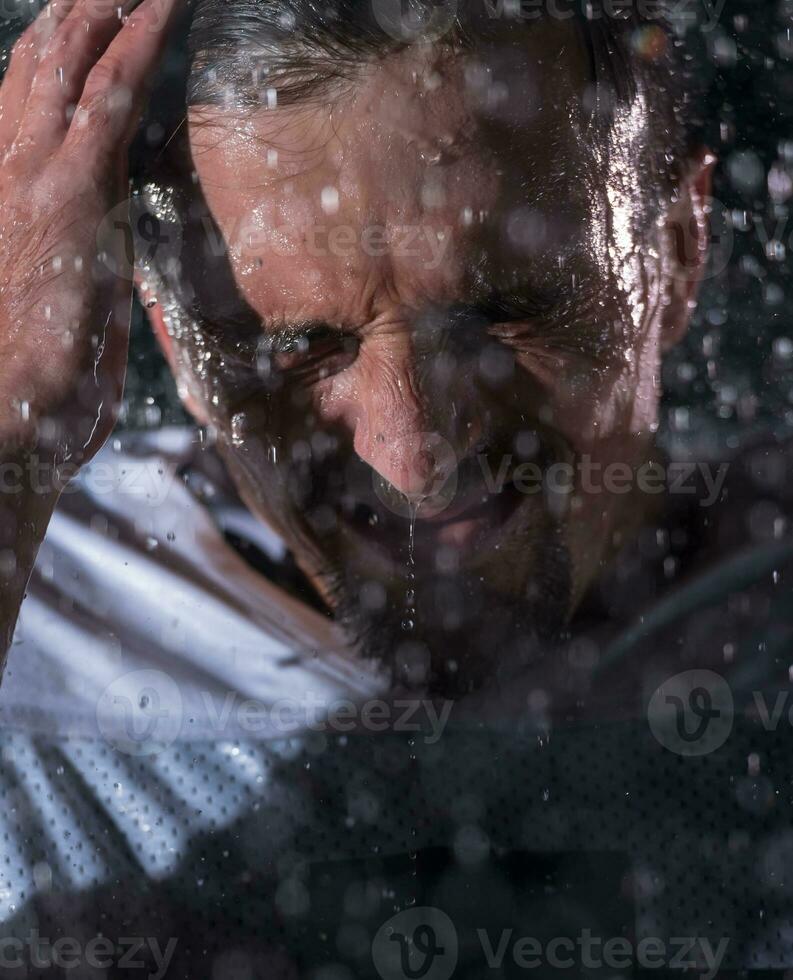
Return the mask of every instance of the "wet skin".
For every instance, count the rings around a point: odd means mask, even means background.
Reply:
[[[0,439],[0,460],[23,475],[19,488],[0,500],[0,552],[5,556],[0,573],[0,667],[11,638],[29,574],[63,485],[93,456],[113,428],[122,397],[132,294],[131,278],[113,274],[109,268],[121,254],[112,240],[106,241],[101,262],[97,247],[107,215],[126,213],[128,154],[146,96],[146,89],[164,51],[178,3],[144,0],[130,15],[81,0],[52,0],[17,39],[0,86]]]
[[[426,643],[437,662],[491,657],[536,629],[562,624],[651,500],[637,493],[519,493],[509,478],[520,463],[589,460],[636,465],[653,455],[662,354],[686,329],[704,245],[708,165],[694,160],[679,185],[666,187],[656,208],[646,174],[648,128],[659,125],[642,97],[617,109],[602,140],[586,55],[577,34],[565,23],[550,23],[463,55],[413,48],[366,70],[356,84],[326,103],[262,110],[242,119],[212,107],[190,109],[189,147],[198,180],[186,224],[178,296],[148,278],[145,295],[161,302],[150,311],[185,400],[198,418],[216,428],[221,450],[248,506],[280,532],[328,604],[378,651],[398,660],[400,643]],[[683,275],[673,226],[684,231],[689,264]],[[495,493],[487,477],[499,473],[504,487]]]

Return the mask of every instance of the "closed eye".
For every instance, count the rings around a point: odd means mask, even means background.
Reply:
[[[312,383],[345,369],[355,360],[358,352],[358,341],[353,335],[319,322],[281,326],[263,325],[260,320],[254,328],[248,320],[236,322],[227,318],[222,322],[204,323],[205,335],[222,359],[224,365],[237,373],[238,384],[247,375],[254,384],[256,379],[271,380],[278,376],[306,383]]]
[[[519,354],[523,351],[534,354],[579,358],[599,362],[607,361],[613,353],[606,337],[599,331],[588,324],[580,328],[569,324],[561,325],[545,321],[526,321],[490,324],[487,332],[492,337]]]
[[[260,357],[269,356],[273,369],[305,384],[311,384],[344,370],[350,366],[357,357],[359,345],[356,337],[332,328],[314,324],[308,329],[291,331],[276,338],[267,338],[260,346]]]

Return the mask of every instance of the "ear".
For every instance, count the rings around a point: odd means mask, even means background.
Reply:
[[[174,377],[178,375],[176,360],[172,339],[166,326],[161,305],[157,304],[150,306],[145,303],[145,298],[154,298],[145,296],[142,282],[137,275],[135,281],[139,294],[143,294],[145,312],[163,354]],[[200,405],[188,394],[181,394],[181,400],[185,408],[193,417],[199,425],[207,425],[208,421]]]
[[[717,158],[708,150],[702,147],[690,160],[688,168],[679,185],[676,199],[668,214],[666,222],[668,249],[666,276],[668,282],[667,299],[663,316],[663,350],[668,350],[680,341],[687,331],[699,287],[707,264],[710,239],[710,222],[712,175]]]

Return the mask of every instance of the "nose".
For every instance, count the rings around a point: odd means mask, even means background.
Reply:
[[[445,436],[453,439],[448,421],[444,425],[441,392],[427,392],[427,384],[422,384],[413,356],[396,357],[391,356],[370,373],[367,384],[361,385],[354,437],[354,452],[384,481],[409,499],[421,499],[437,493],[455,469],[457,456]],[[451,391],[445,394],[451,400]]]
[[[363,395],[354,437],[354,448],[358,456],[392,487],[410,499],[429,496],[442,478],[437,453],[433,451],[439,438],[433,427],[429,414],[407,378],[403,377],[381,383]]]

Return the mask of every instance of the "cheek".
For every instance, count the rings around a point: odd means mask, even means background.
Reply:
[[[564,435],[573,446],[582,450],[610,440],[652,433],[657,424],[659,390],[658,385],[659,372],[658,361],[651,350],[644,348],[640,354],[634,349],[625,353],[625,363],[603,367],[590,367],[585,371],[560,368],[548,393],[546,410],[549,422]]]
[[[582,450],[596,443],[617,437],[654,431],[657,419],[660,370],[660,350],[657,337],[650,331],[628,345],[615,330],[605,349],[596,354],[584,355],[545,348],[539,343],[535,349],[522,351],[516,357],[520,403],[531,413],[563,435],[571,445]]]

